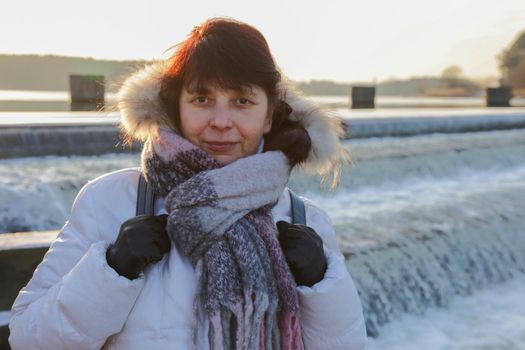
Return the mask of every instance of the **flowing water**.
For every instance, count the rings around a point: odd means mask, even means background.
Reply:
[[[290,185],[296,192],[314,200],[329,213],[338,234],[339,244],[347,259],[347,266],[354,279],[362,300],[372,349],[525,349],[525,209],[525,129],[418,135],[403,138],[387,137],[354,139],[345,142],[355,164],[344,169],[341,184],[335,191],[321,189],[317,179],[294,173]],[[0,160],[0,232],[58,229],[66,219],[74,196],[87,180],[109,171],[139,165],[138,154],[109,154],[99,156],[43,157]]]

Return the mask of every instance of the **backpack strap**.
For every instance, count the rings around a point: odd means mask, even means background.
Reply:
[[[289,193],[291,201],[292,223],[293,224],[299,224],[306,225],[306,219],[305,208],[303,200],[301,198],[288,188]]]
[[[138,185],[137,199],[136,208],[136,215],[154,215],[155,195],[152,188],[150,184],[146,182],[145,177],[141,171],[139,178]]]

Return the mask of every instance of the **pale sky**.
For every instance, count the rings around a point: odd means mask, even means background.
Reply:
[[[265,36],[277,61],[287,76],[295,80],[328,79],[342,82],[384,80],[392,77],[407,78],[411,76],[438,75],[449,65],[458,64],[467,75],[477,77],[498,74],[496,55],[509,45],[525,27],[525,0],[341,0],[307,1],[265,0],[261,1],[219,0],[164,1],[160,0],[83,0],[4,0],[1,6],[0,21],[0,53],[22,53],[53,54],[113,59],[146,59],[161,58],[166,49],[184,39],[194,26],[212,16],[229,16],[256,26]]]

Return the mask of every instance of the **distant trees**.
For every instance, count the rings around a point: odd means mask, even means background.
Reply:
[[[463,75],[463,71],[460,67],[456,65],[452,65],[444,69],[441,76],[445,79],[457,79],[462,77]]]
[[[441,76],[442,80],[442,84],[441,88],[437,91],[431,91],[430,94],[440,96],[449,96],[460,95],[458,96],[468,95],[472,94],[472,89],[465,84],[466,81],[463,77],[463,70],[457,65],[451,65],[443,70]]]
[[[498,56],[499,63],[502,76],[501,80],[503,84],[512,86],[513,88],[520,89],[525,89],[525,31],[523,31],[517,37],[513,43],[508,48],[503,50]]]

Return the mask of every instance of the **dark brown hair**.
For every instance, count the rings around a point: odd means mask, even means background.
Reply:
[[[235,89],[240,90],[251,85],[257,85],[264,90],[268,98],[269,111],[272,112],[272,129],[265,137],[265,150],[280,149],[287,155],[293,165],[306,159],[311,147],[311,141],[305,129],[297,123],[286,119],[292,110],[284,101],[283,91],[280,90],[281,75],[271,54],[270,49],[264,36],[255,28],[245,23],[229,18],[213,18],[194,28],[186,40],[176,46],[176,53],[170,58],[168,71],[162,80],[159,96],[173,125],[169,125],[176,131],[180,131],[179,98],[183,87],[191,92],[204,90],[210,84],[225,89]],[[304,150],[298,152],[297,146]]]

